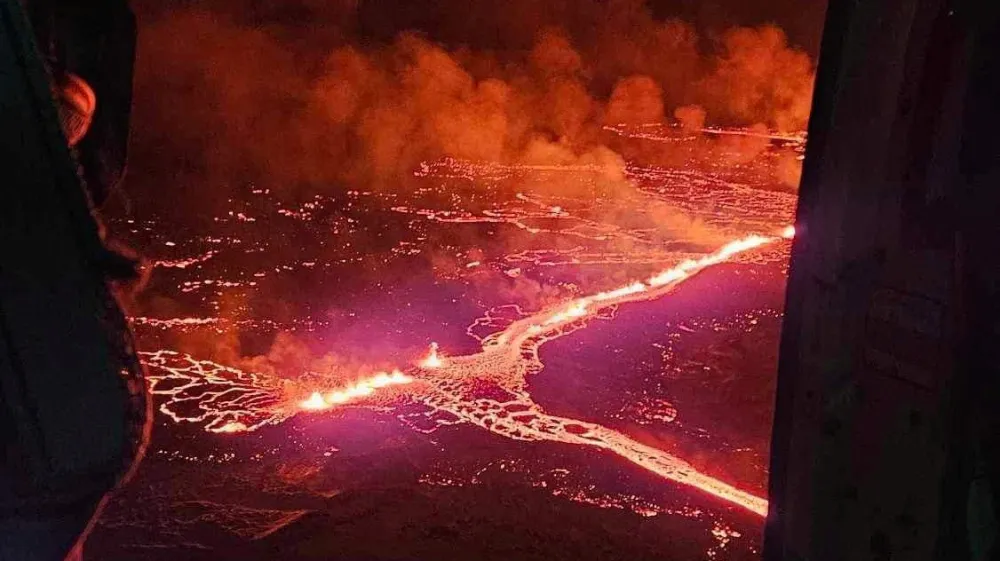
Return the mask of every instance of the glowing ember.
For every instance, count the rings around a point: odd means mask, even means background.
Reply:
[[[788,239],[794,238],[796,233],[796,229],[794,225],[788,226],[782,231],[782,237]]]
[[[217,254],[219,252],[213,251],[209,251],[202,255],[188,259],[170,260],[166,260],[166,259],[153,261],[151,265],[158,267],[183,269],[206,262]],[[171,246],[176,245],[168,241],[166,245]]]

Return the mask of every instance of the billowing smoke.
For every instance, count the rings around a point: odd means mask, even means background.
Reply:
[[[808,113],[814,72],[810,56],[790,45],[778,27],[735,28],[720,34],[700,32],[691,23],[654,18],[641,0],[520,0],[424,3],[399,0],[155,0],[135,0],[141,27],[131,164],[126,196],[159,215],[213,217],[231,210],[230,200],[254,184],[285,200],[308,199],[317,193],[356,190],[403,191],[411,189],[419,163],[444,157],[525,165],[577,165],[596,172],[596,181],[523,180],[534,190],[600,189],[621,205],[608,205],[608,223],[636,221],[631,208],[642,203],[648,231],[713,247],[726,238],[713,228],[668,205],[629,201],[637,192],[624,178],[626,161],[673,166],[731,163],[747,168],[770,144],[765,138],[699,135],[704,126],[755,126],[759,132],[803,130]],[[355,372],[376,367],[365,357],[347,360],[311,348],[295,334],[257,341],[232,329],[220,338],[185,337],[169,343],[186,351],[263,372]],[[533,309],[566,299],[566,291],[534,279],[492,272],[473,277],[478,290]],[[236,322],[243,313],[278,319],[286,315],[276,294],[236,302],[224,299],[219,315]],[[645,142],[620,136],[607,127],[652,124],[676,125],[689,142]],[[761,167],[777,184],[796,185],[801,162],[791,153]],[[151,299],[143,310],[154,317],[172,317],[176,303]],[[467,262],[430,252],[431,268],[464,270]],[[609,242],[608,250],[629,254],[628,241]],[[500,234],[477,245],[504,246],[509,242]]]
[[[619,142],[603,127],[610,124],[675,123],[692,132],[708,125],[760,125],[770,130],[793,131],[804,129],[811,96],[813,65],[807,54],[790,46],[778,27],[734,28],[711,40],[683,21],[656,21],[640,0],[557,2],[519,0],[509,3],[468,2],[450,18],[432,22],[448,47],[417,31],[397,33],[390,42],[376,42],[357,28],[365,17],[352,2],[271,2],[236,0],[172,9],[139,6],[141,30],[133,177],[135,181],[176,190],[179,200],[195,197],[200,205],[227,198],[227,186],[261,181],[290,194],[327,188],[405,189],[418,162],[443,156],[514,163],[585,163],[607,166],[613,176],[626,158],[675,159],[675,155],[640,153]],[[777,180],[797,174],[783,168]]]
[[[724,35],[722,53],[711,62],[712,71],[699,82],[709,115],[724,122],[762,123],[780,131],[798,131],[804,128],[810,109],[812,89],[812,63],[807,55],[789,47],[784,33],[776,27],[764,27],[757,29],[735,28]]]

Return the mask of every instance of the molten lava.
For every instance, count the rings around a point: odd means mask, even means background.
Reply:
[[[369,378],[362,380],[343,388],[334,390],[324,394],[314,391],[309,398],[299,403],[301,409],[308,411],[318,411],[328,409],[334,406],[346,404],[374,394],[376,390],[392,386],[409,384],[414,380],[397,369],[390,373],[381,372]]]
[[[420,361],[419,366],[425,369],[434,369],[439,368],[444,365],[443,361],[439,355],[439,347],[436,342],[432,342],[428,354],[424,359]]]
[[[549,441],[605,449],[665,478],[691,486],[762,516],[767,512],[767,501],[701,472],[675,455],[638,442],[622,433],[591,422],[548,414],[533,400],[527,387],[528,378],[544,369],[538,351],[543,344],[581,329],[601,311],[617,306],[666,296],[679,284],[701,270],[778,241],[792,233],[787,228],[778,236],[753,235],[737,239],[698,259],[686,260],[641,282],[633,282],[616,289],[595,293],[514,321],[503,330],[483,338],[480,352],[441,359],[437,343],[432,343],[428,355],[419,362],[420,370],[407,374],[398,370],[379,373],[335,390],[311,389],[306,399],[291,400],[287,387],[265,377],[166,351],[146,355],[146,361],[167,375],[153,377],[154,392],[167,398],[160,410],[176,421],[203,423],[208,431],[231,433],[250,431],[281,422],[302,411],[321,411],[376,398],[380,388],[413,385],[411,390],[401,394],[427,407],[423,420],[434,420],[437,411],[505,437],[518,440]],[[506,393],[506,399],[476,397],[476,383],[490,381]],[[412,423],[416,414],[408,413],[398,417],[418,430],[425,430]],[[197,407],[197,414],[183,413],[193,402]],[[432,421],[433,427],[455,424]]]

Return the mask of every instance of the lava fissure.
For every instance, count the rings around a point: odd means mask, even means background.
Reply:
[[[302,411],[324,411],[345,404],[369,403],[382,397],[379,393],[392,387],[428,408],[423,414],[399,414],[400,420],[412,427],[415,415],[430,421],[431,430],[464,422],[514,440],[547,441],[602,448],[669,480],[688,485],[762,516],[766,515],[767,501],[701,472],[682,459],[596,423],[548,414],[530,396],[526,380],[544,368],[538,352],[542,345],[580,329],[603,311],[623,304],[660,298],[701,270],[795,234],[790,226],[778,236],[753,235],[730,242],[715,252],[698,259],[690,259],[645,280],[584,297],[514,320],[500,332],[483,337],[481,351],[470,355],[442,356],[436,343],[414,369],[378,373],[337,389],[309,389],[169,351],[144,354],[145,361],[157,371],[151,376],[154,394],[166,398],[159,410],[176,422],[201,423],[210,432],[231,433],[250,431],[282,422]],[[477,389],[484,383],[492,383],[510,397],[504,400],[482,397]],[[475,321],[474,326],[490,325],[490,317]]]

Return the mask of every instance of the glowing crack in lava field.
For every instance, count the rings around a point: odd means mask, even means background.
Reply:
[[[520,559],[555,558],[620,559],[753,559],[759,550],[779,325],[795,195],[757,175],[758,167],[724,164],[687,168],[626,164],[623,178],[633,189],[626,195],[604,193],[600,167],[505,165],[445,158],[422,163],[413,173],[419,188],[407,193],[348,191],[291,205],[274,198],[265,186],[247,186],[244,198],[229,200],[230,210],[180,229],[157,215],[115,222],[155,263],[148,305],[133,320],[159,412],[154,442],[137,480],[112,502],[93,540],[93,551],[103,559],[218,559],[300,559]],[[758,160],[802,152],[802,138],[773,137]],[[612,130],[651,142],[685,142],[685,135],[648,128]],[[573,184],[562,196],[538,185]]]

